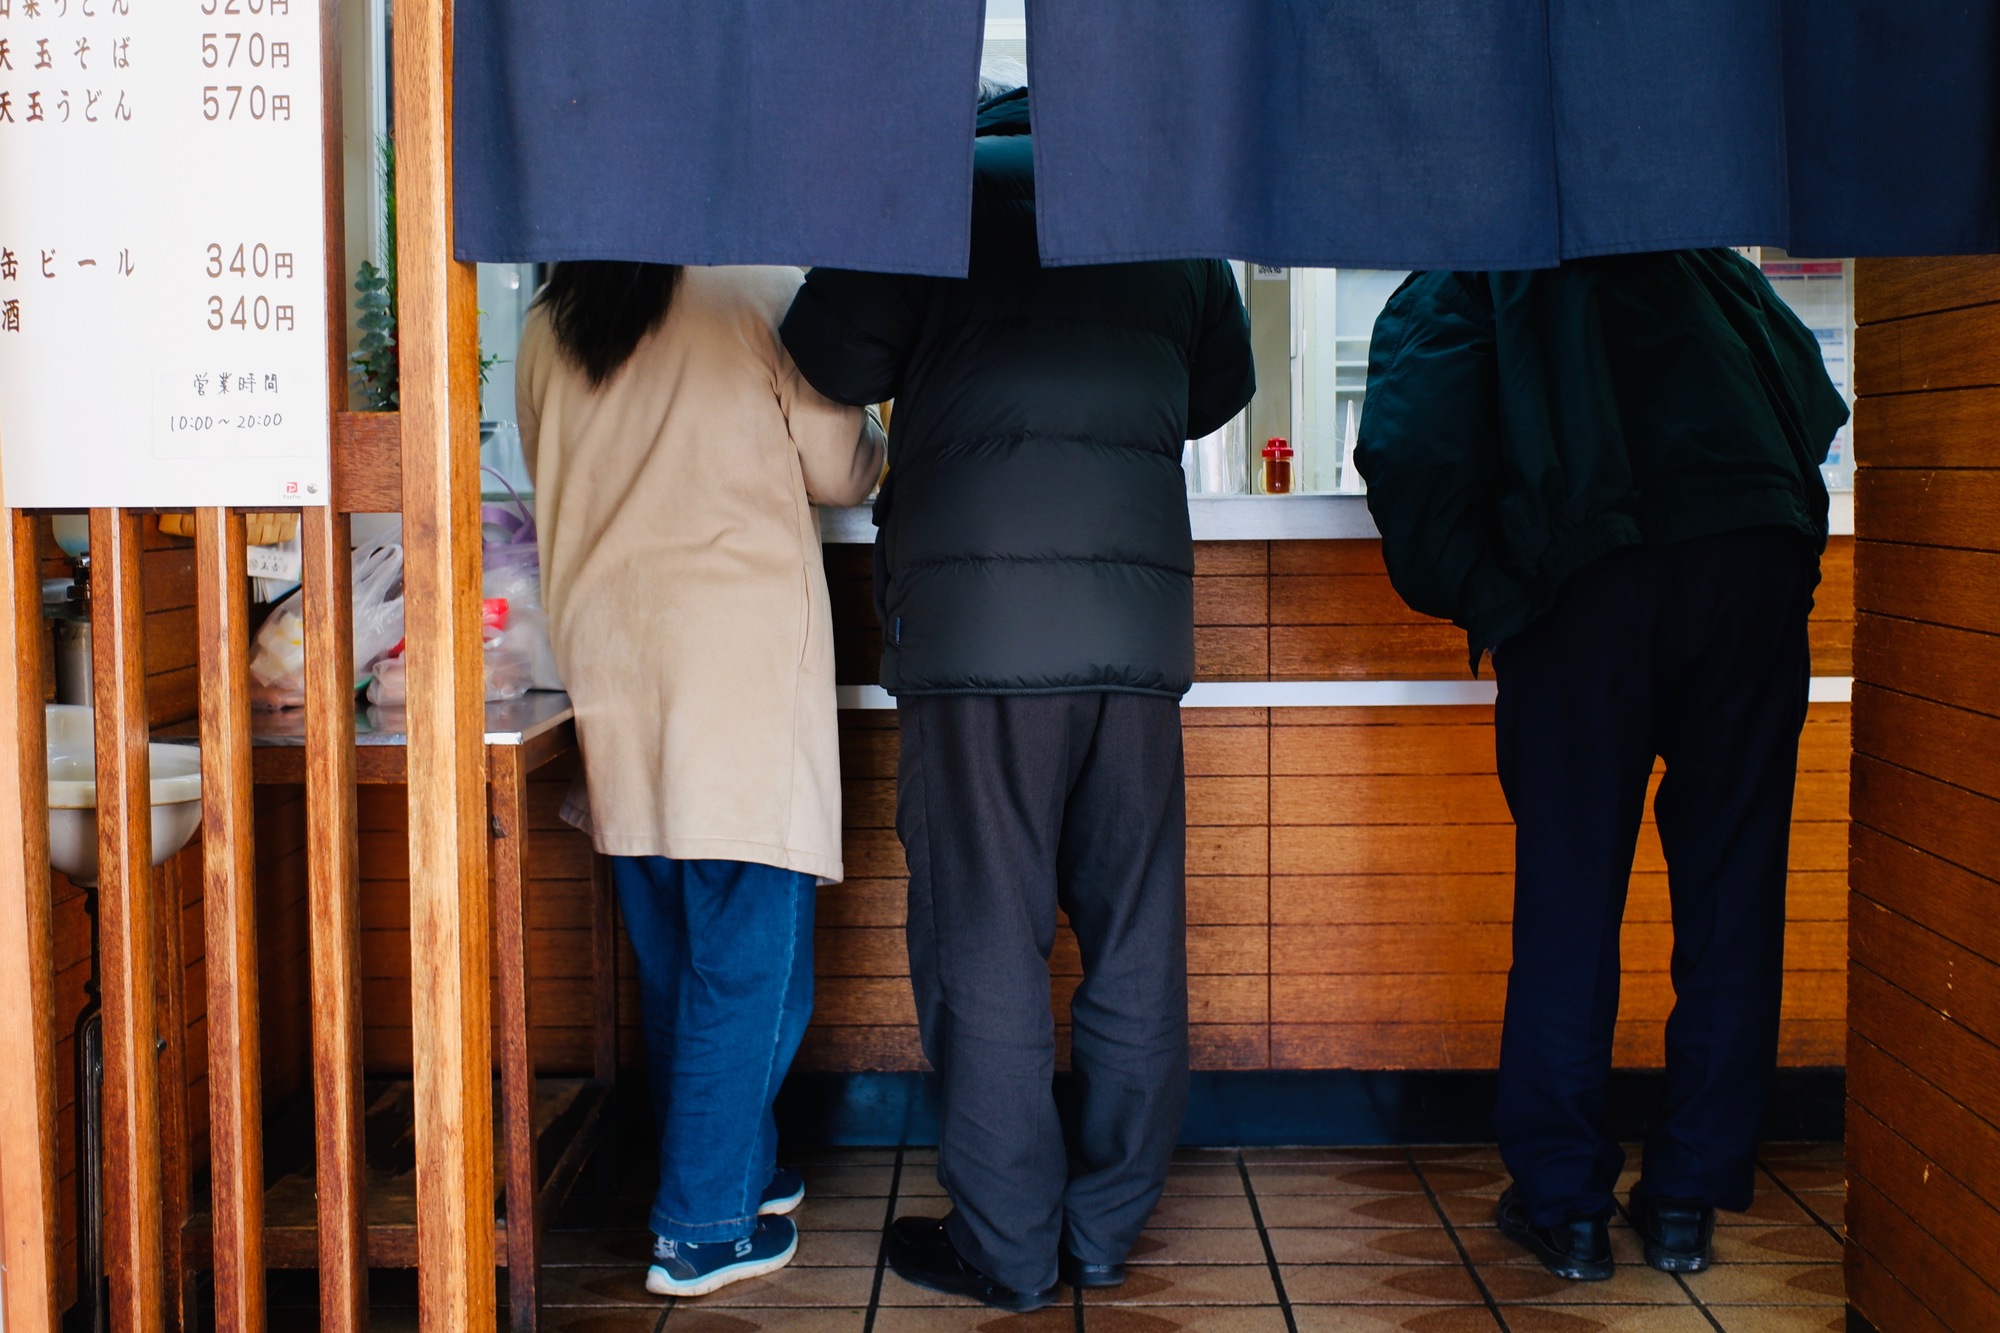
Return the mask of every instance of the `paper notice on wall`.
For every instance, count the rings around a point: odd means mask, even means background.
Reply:
[[[0,0],[0,451],[7,504],[28,507],[324,504],[329,496],[327,353],[319,5],[297,0]]]

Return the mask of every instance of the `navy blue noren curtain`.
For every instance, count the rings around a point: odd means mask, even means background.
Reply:
[[[1038,209],[1043,258],[1056,264],[1204,254],[1312,266],[1520,268],[1587,254],[1760,243],[1815,255],[1967,253],[2000,250],[2000,101],[2000,5],[1985,0],[1354,0],[1029,0],[1031,81],[1036,91]]]
[[[968,260],[973,122],[982,29],[981,0],[476,0],[457,9],[454,80],[456,250],[461,259],[500,262],[593,258],[692,263],[793,263],[962,276]]]

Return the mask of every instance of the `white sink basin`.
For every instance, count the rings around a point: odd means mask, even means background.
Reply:
[[[49,780],[50,860],[54,867],[80,886],[96,885],[98,870],[98,854],[93,709],[82,705],[50,705],[47,709],[47,756]],[[199,826],[202,812],[199,747],[155,742],[150,747],[152,864],[158,865],[183,848]]]

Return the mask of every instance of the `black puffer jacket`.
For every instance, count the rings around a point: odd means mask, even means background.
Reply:
[[[1025,90],[981,108],[969,278],[960,281],[814,269],[782,326],[783,340],[807,380],[827,396],[851,405],[893,399],[888,480],[877,506],[876,592],[885,638],[882,684],[898,695],[1123,690],[1179,697],[1193,678],[1192,549],[1180,459],[1184,440],[1218,429],[1246,405],[1254,388],[1246,315],[1231,272],[1219,260],[1044,269],[1037,262],[1031,146]]]

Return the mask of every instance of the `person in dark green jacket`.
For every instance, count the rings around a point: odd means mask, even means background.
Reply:
[[[1827,375],[1816,341],[1745,258],[1725,249],[1583,259],[1541,272],[1418,272],[1390,299],[1375,327],[1357,454],[1393,584],[1414,610],[1450,619],[1467,632],[1473,670],[1489,650],[1498,687],[1495,721],[1499,776],[1517,826],[1515,914],[1495,1127],[1514,1184],[1499,1200],[1498,1223],[1561,1277],[1601,1280],[1613,1274],[1607,1227],[1624,1154],[1604,1125],[1620,980],[1619,932],[1654,759],[1667,763],[1655,807],[1673,901],[1675,1005],[1666,1029],[1667,1093],[1629,1203],[1649,1264],[1668,1272],[1700,1271],[1711,1261],[1714,1211],[1750,1205],[1757,1133],[1777,1053],[1791,803],[1810,674],[1807,621],[1828,529],[1828,497],[1819,468],[1848,410]]]

